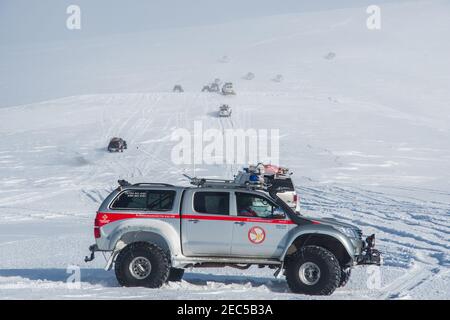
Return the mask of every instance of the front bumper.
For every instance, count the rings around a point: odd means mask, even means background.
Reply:
[[[382,261],[382,257],[380,251],[374,248],[375,246],[375,234],[370,235],[372,236],[367,237],[364,243],[361,254],[356,257],[356,264],[359,265],[375,265],[380,266]]]

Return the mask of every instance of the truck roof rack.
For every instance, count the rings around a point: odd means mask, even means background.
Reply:
[[[267,190],[268,186],[263,184],[241,183],[237,182],[234,180],[221,179],[205,178],[191,177],[185,174],[182,175],[190,180],[190,184],[202,188],[208,188],[206,187],[215,188],[241,188],[251,190]]]
[[[138,183],[132,184],[125,180],[118,180],[119,185],[120,187],[137,186],[159,186],[170,187],[174,187],[174,185],[163,183]]]
[[[174,185],[165,183],[136,183],[131,186],[161,186],[170,187],[174,187]]]

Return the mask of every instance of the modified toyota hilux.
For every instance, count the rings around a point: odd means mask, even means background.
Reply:
[[[105,268],[109,271],[113,266],[119,285],[158,288],[168,281],[180,281],[186,268],[199,267],[231,267],[246,269],[253,265],[276,269],[275,276],[285,275],[288,285],[292,292],[314,295],[328,295],[347,283],[352,266],[371,264],[380,265],[381,255],[375,248],[375,234],[362,240],[362,232],[357,227],[330,219],[312,219],[300,215],[279,198],[280,188],[255,189],[237,184],[232,180],[224,180],[191,178],[191,187],[154,183],[129,184],[125,181],[119,181],[120,186],[105,199],[98,210],[95,220],[94,232],[96,243],[90,247],[91,255],[85,258],[86,262],[93,260],[96,252],[111,252]]]

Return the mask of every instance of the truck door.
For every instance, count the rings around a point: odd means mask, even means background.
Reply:
[[[287,218],[285,212],[269,199],[260,195],[244,192],[235,192],[237,216],[237,220],[233,226],[233,232],[231,252],[233,256],[242,256],[268,258],[277,258],[281,255],[286,245],[287,239],[287,234],[293,223]]]
[[[182,250],[184,255],[189,256],[202,256],[206,255],[223,256],[229,256],[231,252],[231,243],[233,227],[233,221],[230,220],[230,191],[198,191],[193,189],[188,190],[184,198],[181,217],[182,231],[181,237],[182,239]]]

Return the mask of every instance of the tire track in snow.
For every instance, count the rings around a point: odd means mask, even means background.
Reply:
[[[443,203],[421,201],[414,197],[395,196],[378,191],[366,190],[359,188],[344,187],[336,185],[309,185],[296,187],[300,197],[302,211],[308,211],[308,215],[321,216],[332,216],[341,221],[361,227],[366,232],[374,232],[377,236],[377,245],[384,257],[384,267],[401,267],[406,274],[382,288],[382,292],[376,299],[391,299],[408,297],[408,293],[423,284],[429,282],[432,278],[441,273],[441,268],[447,268],[445,258],[450,252],[450,247],[447,240],[450,223],[448,219],[448,204]],[[446,218],[446,222],[436,228],[435,222]],[[414,219],[418,215],[426,215],[428,219]]]

